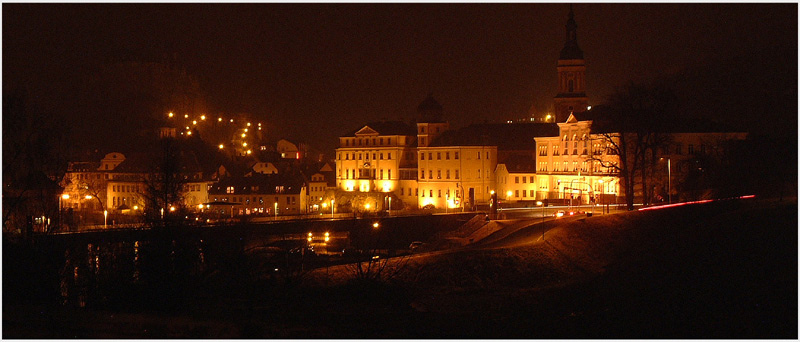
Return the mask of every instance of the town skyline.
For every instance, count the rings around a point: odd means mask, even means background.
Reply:
[[[24,89],[30,103],[55,116],[64,116],[78,133],[93,129],[81,127],[88,117],[95,127],[111,127],[120,121],[134,125],[138,119],[165,116],[168,110],[142,103],[118,101],[115,94],[73,96],[75,89],[102,89],[103,80],[116,79],[127,70],[110,68],[122,62],[165,64],[178,73],[185,72],[192,86],[185,86],[179,91],[200,94],[190,102],[214,115],[221,113],[248,113],[264,124],[273,139],[285,138],[307,143],[330,154],[338,137],[364,123],[383,119],[408,121],[425,95],[432,94],[444,107],[445,119],[457,126],[486,122],[503,122],[551,111],[556,80],[555,63],[563,42],[564,20],[570,6],[563,4],[405,4],[383,5],[356,4],[162,5],[53,5],[5,4],[4,90]],[[796,18],[793,5],[700,4],[680,5],[622,4],[574,4],[578,41],[587,56],[587,94],[590,104],[598,104],[627,82],[648,82],[687,71],[698,73],[731,61],[748,64],[755,52],[763,63],[781,62],[770,58],[781,56],[796,63]],[[752,103],[734,103],[725,99],[733,94],[725,91],[709,104],[719,111],[697,110],[717,119],[738,115],[731,108],[750,112]],[[765,83],[772,72],[744,74],[753,88]],[[112,129],[84,139],[102,141],[124,134]],[[675,20],[687,23],[662,34],[656,32]],[[46,19],[36,31],[30,26],[34,18]],[[175,106],[161,103],[161,108]]]

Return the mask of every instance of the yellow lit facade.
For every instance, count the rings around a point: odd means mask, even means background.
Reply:
[[[573,200],[573,204],[580,203],[588,203],[594,199],[600,200],[601,195],[605,197],[605,203],[613,202],[620,191],[619,179],[613,168],[605,168],[600,164],[620,162],[618,156],[607,154],[606,140],[591,133],[592,120],[578,121],[574,115],[570,114],[566,122],[558,123],[559,131],[559,136],[553,137],[540,137],[535,139],[537,147],[536,156],[537,177],[535,179],[536,200],[551,199]]]
[[[400,188],[401,169],[407,169],[414,166],[413,135],[401,134],[382,134],[368,125],[360,129],[352,136],[340,137],[339,147],[336,151],[336,174],[337,188],[349,192],[392,192]]]
[[[436,208],[471,208],[474,204],[484,203],[490,199],[490,191],[495,190],[495,177],[494,173],[497,163],[497,146],[438,146],[434,147],[418,147],[418,181],[419,191],[418,202],[421,207],[432,205]]]

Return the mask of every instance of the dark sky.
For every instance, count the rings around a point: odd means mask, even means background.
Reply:
[[[210,112],[248,112],[267,123],[279,135],[320,145],[333,145],[335,137],[375,119],[408,119],[429,92],[444,106],[445,116],[456,128],[473,122],[498,121],[527,116],[532,104],[537,112],[548,110],[556,90],[556,58],[564,43],[568,4],[553,4],[155,4],[3,4],[3,88],[25,87],[38,104],[60,115],[76,115],[69,108],[82,108],[75,80],[97,72],[99,66],[118,61],[162,61],[164,56],[175,56],[174,62],[198,79]],[[618,87],[628,82],[646,81],[693,67],[781,47],[797,53],[797,4],[595,4],[579,3],[574,5],[579,41],[587,62],[587,90],[591,103],[600,103]],[[111,110],[104,114],[112,121],[121,111]]]

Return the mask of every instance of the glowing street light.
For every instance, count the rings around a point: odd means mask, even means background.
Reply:
[[[368,210],[370,209],[370,204],[368,203],[366,204],[365,205],[365,209]]]
[[[277,219],[277,207],[278,203],[276,201],[274,204],[274,211],[275,219]]]
[[[223,149],[224,148],[224,144],[220,144],[218,147],[220,148],[218,149]]]
[[[194,124],[192,125],[194,125],[198,124],[197,123],[196,119],[195,121],[194,119],[192,123]]]
[[[329,232],[325,232],[324,237],[325,235],[324,241],[327,242],[330,240]]]
[[[307,241],[310,242],[312,241],[312,234],[310,231],[308,234]]]
[[[251,124],[249,121],[247,124],[248,127],[252,125]]]
[[[544,241],[544,233],[545,229],[544,224],[544,219],[545,215],[544,204],[542,201],[537,201],[536,204],[542,207],[542,216],[541,214],[542,220],[542,238]]]
[[[174,116],[173,112],[169,112],[168,115],[169,118],[172,118]]]
[[[218,119],[218,122],[221,122],[223,120],[220,116]]]
[[[104,210],[104,229],[108,228],[107,227],[107,221],[108,211],[106,210]]]
[[[188,114],[185,114],[184,118],[188,118],[189,117]]]
[[[380,226],[379,222],[374,222],[372,226],[376,229],[380,227]]]
[[[603,214],[605,214],[604,199],[604,184],[603,186],[604,181],[603,179],[599,179],[598,182],[600,183],[601,191],[601,209]]]
[[[242,138],[245,138],[246,136],[245,132],[244,134],[243,132],[241,135]]]
[[[170,209],[171,212],[173,212],[177,209],[173,206],[171,206]]]
[[[247,145],[247,143],[245,142],[241,145],[244,147],[248,146]]]
[[[202,115],[201,118],[201,120],[206,120],[206,116],[204,115]]]

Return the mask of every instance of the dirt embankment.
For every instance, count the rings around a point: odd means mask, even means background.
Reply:
[[[477,248],[393,260],[391,282],[407,289],[409,304],[417,313],[442,315],[457,320],[479,319],[469,324],[477,337],[630,338],[797,338],[797,203],[731,201],[569,220],[546,232],[544,241],[536,224],[523,228],[492,244],[492,248]],[[328,270],[328,274],[346,277],[348,273]],[[461,336],[458,332],[434,336]]]

